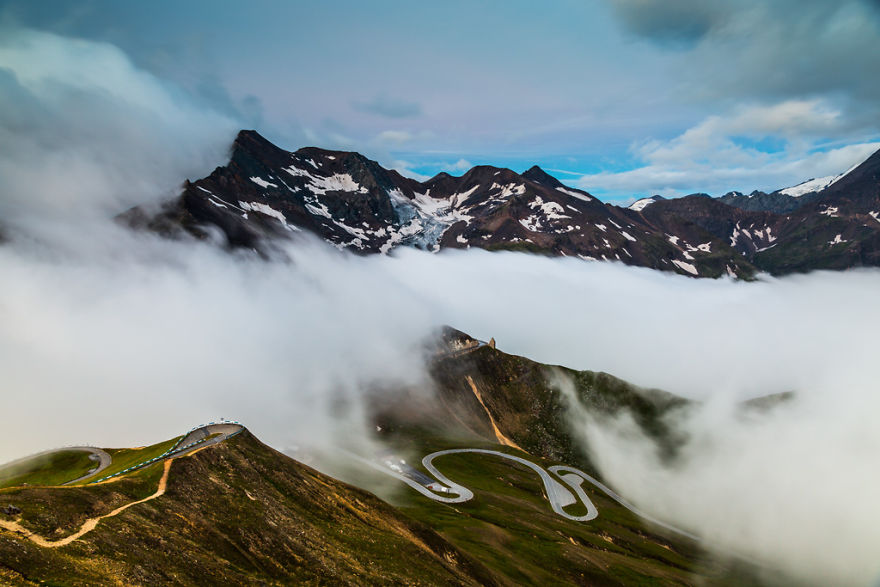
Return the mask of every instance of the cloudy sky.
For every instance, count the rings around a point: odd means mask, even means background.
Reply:
[[[702,0],[560,0],[541,6],[524,1],[418,3],[381,1],[274,2],[222,3],[208,1],[135,3],[93,0],[74,1],[0,1],[0,103],[6,109],[21,96],[13,80],[22,74],[7,62],[10,52],[28,63],[40,62],[40,44],[27,41],[39,33],[101,51],[116,51],[117,58],[193,106],[202,116],[218,115],[238,127],[254,128],[290,150],[307,145],[356,150],[417,178],[441,171],[459,172],[476,163],[507,166],[519,171],[537,163],[569,184],[584,188],[607,200],[624,201],[643,194],[770,190],[842,171],[880,147],[880,2],[876,0],[732,0],[713,2]],[[72,56],[67,66],[73,77],[90,64]]]

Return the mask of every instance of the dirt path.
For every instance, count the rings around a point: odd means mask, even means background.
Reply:
[[[50,541],[26,529],[17,522],[0,520],[0,526],[11,531],[21,533],[37,545],[48,548],[55,548],[67,545],[95,529],[101,520],[118,515],[130,507],[158,498],[165,493],[171,465],[174,459],[170,458],[164,462],[164,471],[155,493],[143,499],[126,504],[104,515],[88,519],[76,533],[56,541]]]
[[[493,428],[494,433],[499,443],[506,446],[522,450],[518,445],[503,434],[498,427],[493,417],[484,402],[480,393],[471,376],[469,374],[466,379],[472,390],[475,396],[485,411]]]

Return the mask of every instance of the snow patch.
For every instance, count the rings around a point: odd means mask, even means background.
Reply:
[[[531,215],[525,219],[519,220],[519,223],[528,230],[532,232],[539,232],[539,227],[540,221],[537,215]]]
[[[651,197],[643,198],[638,200],[629,206],[628,209],[640,212],[646,207],[656,201]]]
[[[294,231],[299,231],[302,230],[298,227],[288,224],[285,215],[281,212],[272,208],[265,204],[257,202],[247,202],[239,201],[239,205],[243,210],[256,212],[277,219],[287,230]]]
[[[350,174],[337,174],[327,177],[313,175],[305,170],[292,166],[283,169],[288,173],[296,177],[304,177],[308,179],[311,191],[319,195],[325,194],[329,191],[337,191],[353,193],[368,193],[367,189],[354,181]]]
[[[526,188],[523,184],[508,184],[503,186],[497,183],[493,183],[489,190],[500,190],[500,193],[496,197],[503,199],[509,198],[514,195],[521,195],[525,194]]]
[[[317,205],[309,204],[305,204],[306,209],[313,215],[322,216],[332,220],[332,216],[329,211],[325,204],[320,202],[316,202]]]
[[[568,189],[560,187],[556,187],[555,190],[566,194],[577,199],[588,202],[593,201],[593,198],[581,193]]]
[[[561,213],[565,211],[560,204],[553,202],[544,202],[540,196],[536,196],[535,200],[534,200],[527,205],[532,209],[539,208],[548,220],[568,219],[571,217]]]
[[[673,264],[680,269],[697,277],[698,272],[695,266],[692,264],[677,260],[672,260]]]
[[[843,175],[838,176],[829,176],[818,178],[808,180],[794,186],[780,190],[779,192],[786,195],[794,197],[799,197],[808,193],[820,191],[840,179]]]
[[[266,181],[259,177],[250,177],[251,181],[259,186],[264,189],[270,187],[277,188],[278,186],[276,184]]]

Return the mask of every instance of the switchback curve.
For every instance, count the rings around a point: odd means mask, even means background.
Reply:
[[[696,541],[701,541],[698,536],[665,523],[639,510],[599,480],[576,468],[565,466],[552,466],[546,469],[524,458],[491,449],[463,448],[437,451],[426,456],[422,459],[423,466],[438,482],[421,483],[401,470],[397,471],[360,458],[383,472],[399,479],[423,495],[433,500],[444,503],[461,503],[471,500],[474,495],[471,490],[457,483],[439,471],[433,462],[435,458],[448,454],[474,453],[499,457],[516,462],[527,467],[537,473],[543,482],[548,500],[554,512],[562,517],[572,521],[585,522],[596,518],[599,514],[598,509],[583,489],[583,482],[588,482],[635,515],[665,529]],[[587,509],[587,513],[576,517],[566,512],[564,508],[579,502]],[[562,483],[554,478],[551,473],[560,479]]]

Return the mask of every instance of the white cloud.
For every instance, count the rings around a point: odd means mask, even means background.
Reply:
[[[789,101],[769,106],[740,107],[730,117],[712,116],[669,141],[652,140],[633,145],[630,152],[645,165],[631,170],[584,175],[576,181],[579,187],[604,192],[627,193],[656,193],[673,196],[700,190],[719,195],[733,189],[748,192],[754,189],[771,190],[797,184],[807,179],[840,173],[880,148],[880,142],[857,143],[816,152],[827,138],[847,130],[840,113],[823,102],[813,101]],[[755,145],[765,140],[784,143],[779,150],[762,149]]]
[[[473,167],[473,164],[467,160],[461,158],[454,163],[448,164],[444,164],[445,171],[456,172],[463,172],[468,170]]]
[[[391,168],[396,170],[403,175],[421,182],[428,180],[431,176],[426,175],[416,172],[411,168],[415,165],[408,161],[399,159],[392,161]]]
[[[115,213],[137,203],[149,202],[173,192],[184,178],[205,175],[222,159],[236,128],[230,119],[192,103],[186,96],[136,67],[114,46],[21,29],[5,31],[0,43],[0,99],[5,105],[0,111],[0,144],[5,145],[0,160],[0,214],[7,220],[22,216],[41,217],[53,212],[61,216]]]
[[[376,140],[381,143],[388,144],[402,144],[410,141],[414,138],[411,132],[400,130],[385,130],[377,135]]]

